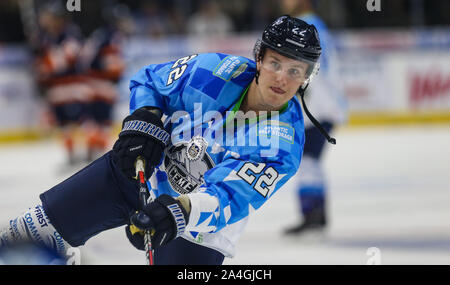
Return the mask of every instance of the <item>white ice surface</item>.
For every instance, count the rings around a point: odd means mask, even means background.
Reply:
[[[244,234],[238,244],[235,258],[225,260],[224,264],[366,264],[370,257],[366,251],[371,247],[378,247],[381,264],[450,264],[450,126],[431,126],[351,128],[339,129],[334,134],[338,144],[327,149],[324,163],[329,183],[328,207],[330,224],[326,237],[319,240],[286,238],[280,233],[286,228],[298,221],[295,181],[291,181],[265,205],[253,215]],[[39,203],[38,195],[69,176],[74,170],[64,169],[64,154],[57,142],[45,141],[35,143],[0,146],[0,225],[4,225],[11,218],[20,214],[28,207]],[[81,249],[82,264],[144,264],[144,255],[132,247],[127,240],[122,227],[104,232],[89,240]]]

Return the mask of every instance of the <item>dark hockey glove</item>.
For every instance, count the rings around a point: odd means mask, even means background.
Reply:
[[[161,160],[166,143],[167,144],[170,137],[169,133],[164,129],[163,124],[158,114],[144,107],[136,110],[124,119],[119,137],[113,147],[113,158],[123,172],[128,178],[132,179],[136,176],[135,165],[137,156],[142,156],[147,163],[145,173],[146,177],[151,177],[154,168]]]
[[[144,241],[143,230],[151,230],[151,235],[152,247],[157,248],[168,243],[172,240],[183,234],[189,218],[187,211],[180,201],[168,195],[165,194],[160,196],[153,202],[147,205],[143,210],[132,215],[130,219],[131,225],[127,226],[125,230],[128,238],[133,245],[135,247],[140,250],[144,250]]]

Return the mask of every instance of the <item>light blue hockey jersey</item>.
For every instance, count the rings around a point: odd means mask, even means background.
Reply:
[[[243,57],[217,53],[209,53],[188,56],[168,63],[151,65],[141,69],[131,80],[130,112],[144,106],[158,107],[164,112],[166,129],[171,133],[171,144],[166,147],[163,160],[155,172],[150,183],[156,197],[164,193],[175,197],[181,194],[189,195],[191,203],[191,210],[184,238],[218,250],[226,256],[233,256],[235,243],[250,212],[261,207],[271,196],[295,174],[300,164],[304,142],[304,126],[302,113],[299,101],[295,96],[278,112],[252,116],[251,112],[244,114],[238,111],[250,84],[254,78],[256,67],[255,62]]]
[[[316,13],[310,12],[298,15],[297,17],[316,27],[319,35],[322,52],[319,60],[320,64],[320,71],[314,78],[306,91],[307,93],[305,100],[309,110],[320,123],[326,121],[338,125],[347,121],[348,111],[348,103],[344,91],[339,64],[339,58],[332,34],[323,20]],[[305,117],[305,128],[313,127],[313,124]]]
[[[328,27],[326,25],[320,17],[313,13],[306,13],[299,16],[299,18],[308,23],[315,26],[318,32],[320,39],[320,43],[322,51],[320,58],[320,74],[328,72],[330,57],[329,52],[331,52],[334,48],[331,35],[330,35]]]

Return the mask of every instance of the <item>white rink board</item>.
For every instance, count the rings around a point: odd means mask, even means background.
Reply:
[[[450,147],[450,126],[420,126],[414,127],[392,127],[340,129],[335,134],[337,145],[331,146],[325,154],[325,165],[330,182],[329,209],[330,226],[327,239],[323,241],[305,241],[282,237],[281,231],[296,221],[295,186],[294,180],[281,190],[265,205],[255,213],[238,245],[236,258],[225,260],[225,264],[366,264],[370,256],[366,255],[368,248],[376,247],[381,251],[380,264],[450,264]],[[64,173],[61,168],[64,157],[59,145],[52,141],[27,144],[0,146],[0,224],[4,225],[9,219],[18,215],[27,207],[35,205],[38,195],[75,171]],[[127,240],[122,227],[102,233],[88,241],[81,249],[82,264],[145,264],[144,254],[134,249]]]
[[[350,112],[362,113],[381,112],[393,113],[450,112],[450,33],[448,29],[443,29],[409,30],[363,30],[358,32],[350,30],[335,31],[334,36],[338,52],[336,57],[332,57],[333,62],[338,63],[338,71]],[[128,88],[130,79],[140,69],[149,64],[170,61],[190,54],[208,52],[220,52],[234,54],[253,58],[252,49],[259,32],[216,38],[206,37],[171,37],[158,39],[134,37],[130,38],[123,47],[124,56],[127,66],[119,86],[120,98],[115,110],[115,121],[121,121],[127,112],[123,105],[128,106],[129,96]],[[43,122],[44,104],[37,96],[29,64],[29,55],[24,46],[6,45],[0,49],[0,128],[0,134],[29,128],[38,129]]]

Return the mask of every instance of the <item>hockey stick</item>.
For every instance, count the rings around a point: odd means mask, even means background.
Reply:
[[[138,180],[139,184],[139,196],[141,204],[143,210],[148,203],[149,192],[148,187],[146,183],[147,180],[145,176],[145,160],[139,156],[136,160],[136,167],[135,165],[136,172],[136,176]],[[145,230],[144,235],[144,240],[146,256],[146,261],[147,265],[154,265],[153,255],[153,251],[151,241],[151,234],[150,230]]]

